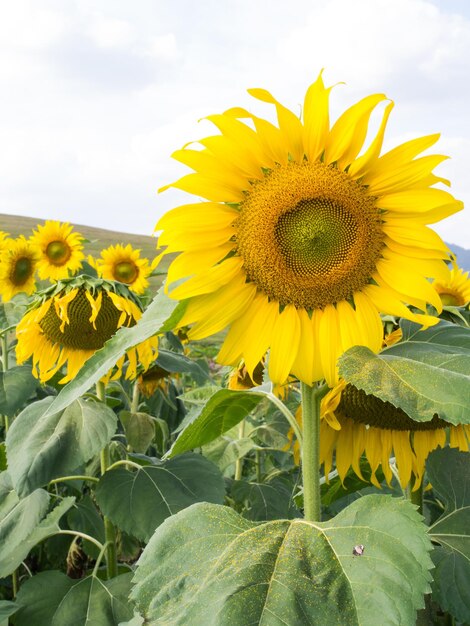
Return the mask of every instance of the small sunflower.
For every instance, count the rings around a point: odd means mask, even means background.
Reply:
[[[140,374],[137,380],[139,390],[145,398],[151,398],[159,388],[165,391],[168,389],[168,380],[171,375],[171,373],[158,365],[154,364]]]
[[[97,259],[92,262],[99,275],[106,279],[124,283],[133,291],[138,294],[142,294],[149,285],[148,277],[151,273],[152,269],[147,258],[140,258],[140,250],[131,248],[133,247],[128,243],[125,247],[119,243],[118,245],[109,247],[101,251],[101,259]]]
[[[443,306],[465,306],[470,300],[470,285],[469,272],[465,272],[460,268],[454,264],[447,281],[441,281],[437,280],[433,282],[433,286],[439,295],[442,302]]]
[[[33,231],[31,238],[32,243],[38,247],[41,253],[41,258],[38,265],[38,274],[41,279],[60,280],[76,273],[82,266],[82,260],[84,259],[83,246],[83,237],[78,233],[72,232],[73,228],[70,224],[57,221],[47,220],[44,225],[38,225],[37,230]]]
[[[441,311],[441,300],[427,278],[448,279],[449,271],[444,261],[451,255],[445,243],[427,226],[454,213],[464,206],[448,192],[432,187],[437,182],[449,183],[432,172],[446,157],[439,155],[418,156],[437,141],[438,134],[414,139],[380,155],[392,101],[386,104],[379,129],[369,146],[362,151],[371,115],[376,106],[387,101],[384,94],[369,95],[352,106],[330,127],[329,116],[329,88],[325,87],[321,74],[306,93],[302,121],[264,89],[249,89],[249,94],[276,107],[278,126],[238,107],[208,118],[221,133],[199,140],[202,149],[180,149],[172,156],[195,171],[162,189],[171,186],[207,199],[170,210],[156,225],[165,254],[179,253],[169,267],[167,285],[171,297],[189,301],[180,325],[192,325],[188,338],[198,340],[230,327],[218,357],[220,363],[235,366],[243,359],[250,376],[269,348],[269,376],[273,382],[283,383],[291,372],[307,385],[324,378],[332,388],[338,379],[336,359],[352,345],[364,345],[378,353],[382,344],[381,312],[429,325],[438,321],[425,313],[428,302]],[[412,313],[405,305],[412,305],[425,314]]]
[[[464,451],[469,450],[470,425],[453,426],[436,416],[428,422],[415,422],[404,411],[373,395],[369,395],[342,380],[322,399],[320,435],[320,454],[326,476],[332,470],[334,453],[339,476],[343,481],[350,467],[362,479],[360,464],[361,455],[365,454],[372,471],[371,482],[378,487],[380,486],[375,475],[379,465],[389,485],[393,475],[389,463],[390,457],[394,456],[401,486],[405,488],[414,476],[413,490],[421,485],[425,469],[425,462],[429,454],[436,448],[445,446],[448,432],[449,445]]]
[[[142,310],[138,301],[125,286],[100,279],[83,276],[64,280],[40,293],[32,306],[19,323],[16,330],[18,342],[16,349],[17,363],[21,364],[32,356],[33,362],[33,374],[44,383],[52,377],[63,365],[67,364],[67,375],[58,382],[65,384],[74,378],[87,359],[103,346],[115,333],[122,326],[132,327],[141,318]],[[128,365],[125,378],[136,378],[139,363],[145,370],[156,357],[157,341],[156,337],[141,343],[127,351]],[[117,370],[111,379],[119,378],[126,356],[122,356],[116,365]]]
[[[39,259],[39,255],[35,247],[21,235],[18,239],[6,240],[9,244],[3,248],[0,242],[0,293],[4,301],[9,301],[15,294],[23,292],[31,296],[35,289],[35,273]]]

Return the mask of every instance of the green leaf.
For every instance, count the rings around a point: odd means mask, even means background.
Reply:
[[[131,619],[133,615],[133,608],[129,606],[127,598],[132,574],[121,575],[109,581],[102,581],[95,576],[91,576],[77,581],[69,578],[63,573],[57,571],[41,572],[24,583],[19,592],[17,598],[18,603],[22,606],[17,615],[17,626],[83,626],[87,625],[100,626],[117,626],[120,622]]]
[[[29,304],[29,298],[24,294],[17,294],[11,301],[4,303],[0,303],[0,328],[3,330],[17,325],[23,316]]]
[[[70,510],[67,516],[68,525],[70,529],[80,531],[93,537],[104,544],[106,540],[103,520],[89,495],[85,495],[80,501],[75,503],[74,507]],[[97,559],[99,552],[98,547],[85,539],[82,546],[85,553],[93,559]]]
[[[6,438],[8,466],[15,488],[20,496],[25,496],[38,487],[46,484],[51,480],[68,474],[97,454],[110,440],[116,429],[117,419],[113,411],[103,403],[83,398],[76,400],[64,410],[52,414],[47,410],[55,401],[51,398],[46,398],[28,406],[18,416],[9,430]]]
[[[12,615],[17,612],[19,608],[19,604],[15,602],[3,600],[0,600],[0,620],[5,620]]]
[[[37,379],[33,376],[29,365],[13,367],[5,372],[0,372],[0,413],[8,416],[13,417],[19,409],[23,407],[38,385]]]
[[[61,517],[70,509],[74,502],[74,498],[70,497],[62,500],[59,505],[54,508],[19,544],[17,541],[7,544],[1,544],[0,561],[0,578],[9,575],[18,567],[28,554],[33,547],[45,539],[57,533],[60,529],[58,523]]]
[[[164,332],[172,329],[182,316],[186,305],[172,300],[166,296],[161,288],[136,325],[130,328],[124,327],[120,328],[110,340],[88,360],[74,379],[63,388],[50,406],[45,411],[45,415],[48,416],[61,411],[86,392],[89,388],[103,377],[115,364],[120,357],[130,348],[158,333]]]
[[[143,552],[134,579],[136,585],[131,595],[149,625],[219,626],[234,624],[301,626],[305,625],[338,626],[376,626],[380,615],[380,624],[415,624],[416,610],[423,606],[423,594],[429,590],[431,560],[428,553],[431,545],[420,517],[409,502],[385,496],[367,496],[355,502],[334,519],[324,523],[311,522],[301,519],[254,523],[246,520],[229,508],[207,504],[196,505],[167,520],[157,531]],[[364,546],[364,556],[353,556],[353,549],[358,543]]]
[[[128,445],[135,452],[145,453],[153,439],[155,435],[155,426],[154,419],[146,413],[140,412],[121,411],[119,417],[124,429]]]
[[[453,424],[470,423],[470,395],[468,391],[470,384],[470,330],[444,321],[431,329],[420,331],[418,326],[409,322],[403,323],[404,341],[394,345],[377,355],[364,346],[356,346],[350,349],[339,358],[339,373],[347,382],[400,408],[410,417],[419,422],[431,420],[436,413],[444,420]]]
[[[168,517],[197,502],[204,501],[219,503],[223,502],[225,491],[223,478],[217,467],[199,454],[188,454],[151,466],[147,465],[135,472],[119,468],[106,472],[101,479],[96,491],[96,499],[103,513],[121,529],[143,541],[148,541],[155,529]]]
[[[222,472],[233,466],[236,461],[243,457],[256,447],[252,439],[247,437],[239,439],[230,437],[227,434],[218,438],[206,445],[202,447],[202,452],[205,457],[218,466]]]
[[[427,472],[434,491],[445,505],[444,514],[428,529],[432,540],[441,545],[433,551],[432,556],[435,564],[433,588],[433,597],[445,611],[450,613],[462,622],[470,623],[470,591],[469,587],[470,573],[470,453],[446,447],[432,452],[427,461]]]
[[[267,483],[261,483],[238,481],[233,481],[231,489],[231,496],[238,502],[243,503],[246,510],[242,513],[245,518],[255,521],[266,520],[271,520],[283,518],[292,519],[300,516],[300,512],[294,505],[292,497],[292,489],[289,489],[283,480],[279,479],[274,479]]]
[[[11,478],[7,472],[3,472],[0,476],[0,561],[4,560],[6,551],[21,544],[33,531],[44,516],[48,508],[49,500],[49,495],[45,490],[39,489],[35,491],[25,498],[20,500],[13,488]]]
[[[159,349],[158,356],[155,363],[160,366],[160,367],[170,373],[181,373],[185,372],[204,379],[209,379],[209,377],[205,371],[201,368],[199,364],[182,354],[162,349]]]
[[[178,454],[209,443],[229,430],[253,411],[256,406],[262,401],[264,395],[253,392],[236,391],[227,389],[217,389],[202,408],[196,409],[190,423],[184,428],[168,453],[167,457],[172,457]]]

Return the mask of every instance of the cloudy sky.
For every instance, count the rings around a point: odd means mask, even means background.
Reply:
[[[246,88],[265,87],[292,109],[298,111],[306,89],[323,66],[326,83],[346,82],[334,90],[332,100],[333,116],[368,93],[385,92],[396,104],[389,125],[385,149],[416,136],[441,131],[438,151],[452,157],[439,167],[438,173],[452,180],[452,192],[470,205],[470,3],[466,0],[296,0],[201,0],[20,0],[0,2],[0,212],[49,219],[56,219],[135,233],[151,234],[158,216],[170,208],[189,200],[174,189],[158,195],[156,189],[187,171],[169,157],[173,151],[212,132],[210,125],[201,118],[239,104],[268,117],[271,109],[249,98]],[[449,242],[470,248],[470,207],[435,228]]]

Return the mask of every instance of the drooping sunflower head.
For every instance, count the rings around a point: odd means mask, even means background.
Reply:
[[[447,281],[434,280],[433,285],[439,295],[442,302],[443,306],[465,306],[470,300],[470,283],[469,272],[465,272],[460,268],[454,264]]]
[[[38,274],[41,279],[49,279],[54,281],[69,277],[79,271],[82,266],[81,262],[84,258],[83,247],[83,238],[79,233],[73,232],[73,228],[70,224],[57,221],[47,220],[44,225],[38,225],[31,237],[32,243],[37,246],[40,252],[41,256],[38,266]]]
[[[23,292],[29,295],[31,295],[35,289],[35,273],[39,259],[39,255],[35,247],[27,240],[22,235],[16,239],[8,240],[8,245],[4,247],[0,247],[0,293],[4,301],[9,301],[15,294]]]
[[[142,294],[149,285],[148,277],[151,273],[152,269],[147,258],[140,258],[140,250],[131,248],[133,247],[129,244],[125,246],[118,244],[101,250],[101,258],[94,260],[93,264],[97,270],[98,275],[108,280],[118,281],[125,284],[133,291],[138,294]]]
[[[437,234],[427,226],[463,208],[448,192],[432,187],[437,182],[447,182],[433,174],[433,169],[446,158],[442,155],[418,156],[437,141],[438,134],[412,140],[380,155],[387,121],[393,106],[382,93],[367,96],[346,110],[331,127],[329,119],[329,88],[325,87],[321,74],[305,95],[302,120],[262,89],[250,89],[251,96],[276,107],[277,126],[239,107],[208,118],[220,133],[200,140],[200,149],[184,148],[172,156],[195,170],[171,185],[207,200],[175,208],[158,221],[159,244],[166,247],[164,254],[179,253],[169,268],[167,283],[172,298],[189,300],[181,325],[193,325],[189,338],[200,339],[230,327],[218,358],[223,363],[234,366],[243,359],[250,376],[269,348],[269,377],[275,382],[284,382],[291,372],[307,384],[325,378],[332,387],[337,381],[336,359],[352,345],[365,345],[376,352],[381,348],[383,331],[379,311],[430,325],[434,320],[425,314],[428,302],[439,311],[442,302],[427,278],[447,279],[449,250]],[[378,105],[384,105],[381,124],[371,143],[364,149],[370,116]],[[412,305],[423,314],[412,313],[406,305]]]
[[[149,398],[155,394],[158,389],[166,390],[168,385],[168,380],[171,374],[171,373],[155,363],[146,370],[140,374],[137,381],[139,390],[145,398]]]
[[[78,277],[64,280],[40,293],[33,304],[17,326],[17,337],[18,341],[16,349],[17,361],[19,365],[32,356],[33,362],[33,374],[43,382],[49,380],[62,366],[67,365],[67,374],[59,382],[63,384],[73,379],[87,359],[103,346],[115,333],[122,326],[132,327],[142,315],[142,310],[138,301],[124,285],[82,275]],[[155,337],[127,350],[128,365],[125,378],[136,378],[139,363],[145,370],[155,357],[158,344]],[[116,365],[116,370],[112,378],[118,378],[121,374],[126,356],[122,356]]]
[[[414,477],[414,490],[421,485],[427,457],[433,450],[446,444],[446,429],[449,429],[449,445],[467,452],[469,448],[470,426],[466,425],[453,426],[435,415],[432,420],[425,422],[418,422],[411,419],[404,411],[373,395],[369,395],[353,386],[340,381],[339,385],[323,398],[321,412],[320,453],[326,476],[331,471],[334,455],[339,476],[343,480],[351,467],[358,476],[363,479],[360,466],[360,458],[365,454],[372,471],[371,482],[377,486],[376,472],[380,466],[389,485],[393,475],[390,466],[390,458],[395,457],[400,483],[404,489]],[[331,397],[336,398],[335,406],[331,405]]]

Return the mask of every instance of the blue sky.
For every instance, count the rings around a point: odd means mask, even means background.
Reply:
[[[185,173],[185,168],[169,158],[174,150],[213,131],[203,117],[239,104],[269,117],[271,108],[254,102],[246,93],[248,87],[266,87],[293,110],[298,110],[306,89],[323,66],[327,83],[346,82],[332,92],[333,117],[367,93],[384,92],[397,103],[389,123],[385,149],[413,137],[434,132],[443,133],[437,150],[452,157],[441,165],[438,172],[452,181],[452,192],[459,198],[470,203],[470,120],[470,3],[462,0],[296,0],[288,4],[283,0],[211,0],[198,3],[187,0],[38,0],[17,0],[2,5],[0,25],[0,90],[3,95],[0,122],[0,212],[67,221],[150,235],[160,214],[189,199],[173,189],[157,196],[156,189]],[[470,248],[470,210],[466,210],[435,227],[447,241]]]

